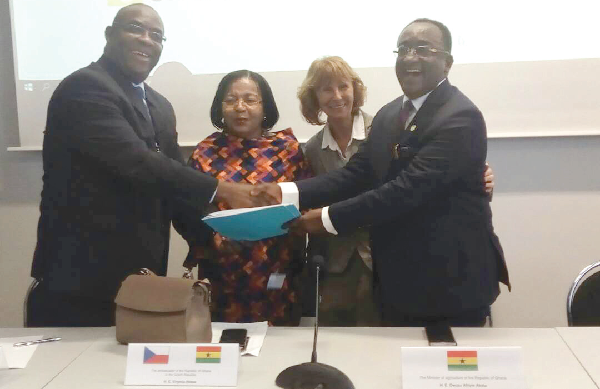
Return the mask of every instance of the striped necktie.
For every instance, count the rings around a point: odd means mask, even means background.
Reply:
[[[402,129],[405,130],[408,124],[408,119],[415,109],[413,104],[410,100],[406,100],[403,104],[401,111],[400,109],[399,118],[399,125],[400,123]]]
[[[150,112],[147,104],[146,97],[145,89],[140,85],[133,85],[135,93],[142,101],[144,105],[145,109],[146,118],[150,120],[151,116],[150,117]]]
[[[145,108],[145,112],[144,112],[146,119],[150,122],[152,122],[148,105],[145,96],[145,89],[140,85],[133,85],[136,95],[141,99],[143,103]],[[154,143],[155,151],[159,152],[161,151],[158,140],[156,137],[156,134],[154,134]],[[149,127],[152,128],[152,126]]]

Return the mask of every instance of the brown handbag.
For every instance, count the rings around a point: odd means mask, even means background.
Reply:
[[[212,339],[211,319],[209,307],[210,299],[210,285],[207,280],[203,281],[197,281],[190,279],[155,276],[149,271],[142,275],[130,275],[123,282],[115,299],[116,307],[116,338],[121,343],[181,343],[185,342],[202,343],[210,343]]]

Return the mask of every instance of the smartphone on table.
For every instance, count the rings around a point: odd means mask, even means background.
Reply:
[[[240,349],[244,350],[246,348],[248,340],[247,333],[247,329],[223,329],[219,343],[239,343]]]
[[[425,330],[430,347],[431,346],[456,346],[457,344],[452,332],[451,327],[447,325],[443,325],[438,325],[426,326]]]

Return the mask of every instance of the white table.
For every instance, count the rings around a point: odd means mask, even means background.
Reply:
[[[17,372],[13,385],[6,388],[49,389],[101,389],[122,388],[124,378],[127,347],[116,343],[113,330],[93,329],[87,342],[75,340],[75,334],[81,336],[80,330],[63,329],[63,333],[44,331],[45,335],[64,335],[65,340],[49,347],[39,347],[27,368]],[[353,382],[357,389],[366,388],[370,389],[401,388],[400,346],[427,346],[423,328],[321,328],[319,334],[318,357],[320,362],[329,364],[345,372]],[[453,328],[459,346],[519,346],[523,348],[526,379],[531,389],[574,389],[598,388],[554,329],[525,329],[491,328],[463,329]],[[312,348],[312,328],[269,328],[260,357],[243,357],[238,384],[239,389],[261,389],[276,388],[274,381],[278,373],[289,366],[309,361]],[[60,352],[65,348],[65,355],[61,355],[61,360],[49,365],[43,365],[54,353],[51,347]],[[36,380],[29,376],[38,374],[38,370],[44,376]],[[20,329],[23,333],[36,331],[29,329]],[[0,336],[6,336],[6,330],[0,330]],[[74,352],[78,343],[80,352]],[[75,331],[72,338],[68,331]],[[72,362],[64,364],[69,357]],[[70,346],[70,354],[66,354]]]
[[[559,334],[596,384],[600,387],[600,327],[563,327],[557,329]]]
[[[592,388],[597,387],[587,374],[568,347],[553,328],[497,328],[463,329],[454,328],[453,331],[459,345],[470,346],[521,346],[524,354],[524,370],[528,388],[537,389],[561,388],[566,389]]]
[[[0,329],[0,338],[33,335],[42,335],[46,337],[63,337],[61,341],[48,343],[38,346],[32,358],[25,369],[0,370],[0,389],[33,389],[42,388],[85,351],[94,341],[98,337],[114,336],[114,328],[15,328],[13,329]]]

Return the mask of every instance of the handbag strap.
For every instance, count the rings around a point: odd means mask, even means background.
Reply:
[[[204,278],[195,282],[192,287],[195,288],[202,288],[206,297],[209,308],[211,305],[212,299],[212,295],[211,284],[208,278]],[[182,278],[185,279],[193,280],[194,276],[192,271],[195,265],[191,267],[184,266]],[[157,276],[154,272],[147,268],[140,268],[136,274],[138,275],[151,276]]]
[[[211,306],[212,300],[212,292],[211,285],[210,281],[206,278],[204,278],[204,279],[196,281],[193,285],[193,289],[200,288],[204,291],[204,295],[206,296],[206,302],[208,305],[210,310]]]

